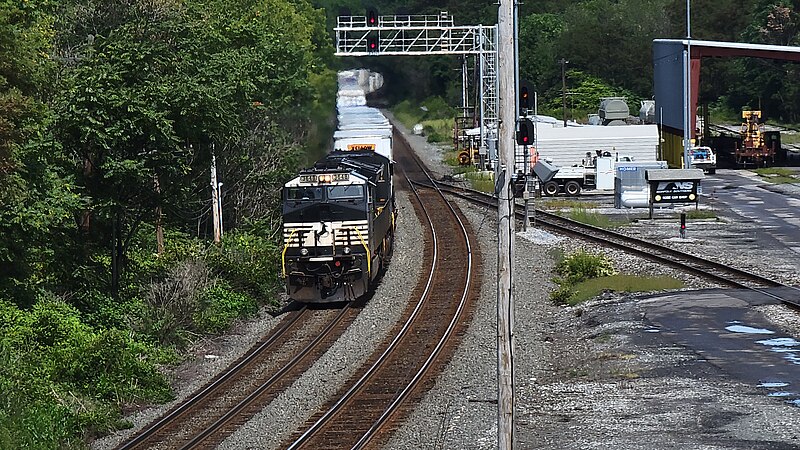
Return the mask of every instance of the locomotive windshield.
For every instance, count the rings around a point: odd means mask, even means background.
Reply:
[[[362,199],[364,196],[364,185],[335,185],[327,187],[327,196],[329,200],[339,200]]]
[[[315,201],[323,199],[323,194],[322,187],[292,187],[286,189],[286,200],[303,201]]]

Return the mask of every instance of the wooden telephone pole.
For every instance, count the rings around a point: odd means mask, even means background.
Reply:
[[[513,448],[514,395],[513,382],[513,330],[514,314],[512,284],[513,267],[515,219],[513,213],[514,200],[510,182],[514,171],[515,137],[516,122],[515,65],[514,0],[501,0],[498,15],[498,87],[500,107],[498,141],[498,164],[496,169],[498,192],[498,263],[497,269],[498,357],[498,450],[509,450]]]
[[[219,185],[217,181],[216,162],[215,157],[212,153],[211,177],[212,199],[213,236],[213,242],[218,244],[221,240],[222,231],[221,230],[222,225],[221,220],[221,214],[219,190]]]
[[[570,62],[563,58],[558,61],[561,66],[562,86],[562,103],[563,121],[564,127],[567,127],[567,119],[566,96],[566,75],[565,66]]]

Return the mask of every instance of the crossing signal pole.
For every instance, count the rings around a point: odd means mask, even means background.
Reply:
[[[535,123],[528,118],[528,114],[531,108],[531,90],[528,82],[522,79],[518,83],[519,125],[517,137],[517,145],[523,146],[522,174],[518,174],[517,187],[515,190],[515,196],[524,198],[524,212],[523,231],[527,231],[530,215],[529,201],[531,193],[534,191],[534,176],[531,172],[531,161],[529,149],[532,145],[535,152]]]

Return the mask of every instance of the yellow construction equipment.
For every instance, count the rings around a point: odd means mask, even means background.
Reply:
[[[735,153],[736,164],[741,167],[751,166],[760,167],[765,167],[774,163],[776,151],[774,145],[771,147],[767,146],[764,139],[764,127],[760,120],[762,115],[761,111],[742,111],[742,117],[744,121],[741,128],[740,133],[742,140],[741,146],[737,145]]]

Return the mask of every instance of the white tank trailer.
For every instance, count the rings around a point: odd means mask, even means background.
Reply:
[[[657,125],[597,126],[585,126],[555,127],[539,123],[536,130],[536,146],[529,146],[527,150],[529,165],[526,170],[525,148],[517,146],[515,152],[515,173],[522,171],[529,172],[536,159],[535,151],[538,150],[538,160],[546,159],[556,166],[565,167],[586,164],[588,158],[597,156],[597,150],[603,156],[609,157],[616,161],[657,161],[658,154],[659,135]]]

